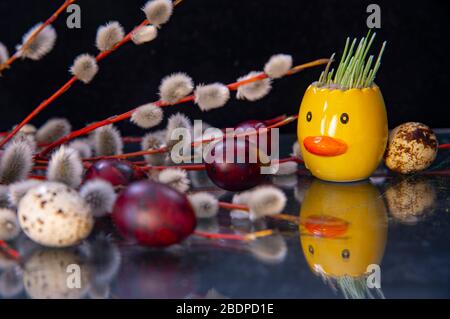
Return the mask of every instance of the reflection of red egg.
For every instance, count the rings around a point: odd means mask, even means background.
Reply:
[[[114,186],[124,186],[128,185],[133,182],[144,178],[144,174],[140,171],[135,169],[132,164],[126,161],[110,159],[108,160],[101,160],[96,162],[90,167],[86,173],[85,178],[86,180],[90,180],[98,178],[105,180],[109,182]]]
[[[189,265],[185,265],[179,257],[163,252],[147,252],[140,250],[133,253],[128,253],[124,252],[124,261],[118,276],[116,293],[120,298],[135,299],[180,299],[185,298],[194,291],[194,275],[192,269]]]
[[[267,128],[266,124],[264,122],[256,120],[249,120],[239,124],[234,128],[237,130],[241,130],[244,132],[250,132],[253,130],[260,132],[259,131]],[[271,138],[270,131],[266,131],[268,132],[261,132],[260,134],[256,135],[251,138],[247,138],[247,140],[252,140],[252,138],[256,138],[256,140],[258,140],[257,146],[266,153],[269,154],[271,149]],[[266,139],[266,143],[261,143],[260,145],[259,140],[264,141],[263,137],[267,138]],[[238,131],[237,131],[237,133],[242,133]]]
[[[119,231],[124,237],[134,240],[143,245],[153,247],[166,247],[180,242],[193,233],[196,226],[196,219],[193,209],[185,195],[164,184],[151,181],[144,181],[134,183],[125,189],[118,197],[115,204],[112,215],[114,223]]]

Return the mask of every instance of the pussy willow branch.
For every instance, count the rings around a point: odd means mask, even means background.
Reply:
[[[140,143],[142,142],[143,138],[144,137],[134,136],[123,136],[122,139],[123,143],[129,144]],[[280,121],[286,119],[287,116],[285,114],[278,116],[277,117],[266,120],[262,120],[261,122],[262,122],[267,126],[271,125]],[[47,147],[51,144],[50,143],[47,143],[43,144],[38,144],[38,148],[43,148]],[[222,129],[223,132],[226,129]],[[2,133],[0,133],[0,136],[2,136]]]
[[[83,159],[85,161],[94,161],[108,159],[124,159],[143,156],[148,155],[164,153],[170,151],[170,148],[166,147],[160,147],[162,148],[146,151],[142,151],[130,153],[108,156],[102,156]],[[262,128],[257,131],[253,131],[236,134],[229,134],[224,136],[229,138],[233,137],[236,138],[254,135],[267,133],[271,129],[280,127],[288,124],[298,119],[298,115],[293,115],[279,122],[265,128]],[[216,141],[223,139],[224,137],[215,137],[199,141],[193,142],[191,144],[192,147],[200,146],[199,145]]]
[[[66,0],[63,5],[54,12],[43,24],[32,33],[27,41],[22,45],[21,49],[17,50],[7,61],[0,65],[0,75],[5,69],[9,69],[13,63],[21,57],[22,52],[26,50],[32,43],[36,38],[46,27],[50,25],[58,18],[61,13],[65,11],[67,7],[78,0]]]
[[[71,133],[53,143],[43,150],[37,157],[44,157],[56,147],[76,138],[87,134],[101,127],[119,122],[130,118],[136,110],[138,108],[135,108],[126,112],[92,124]],[[248,79],[229,84],[227,87],[232,91],[236,91],[240,86],[256,82],[268,78],[268,75],[262,72]],[[311,67],[327,64],[329,60],[327,59],[321,59],[299,65],[291,69],[288,73],[289,76]],[[173,104],[166,103],[160,100],[153,103],[155,106],[164,107],[181,104],[194,101],[196,96],[190,95]]]
[[[41,112],[47,107],[61,96],[68,90],[69,90],[78,79],[76,76],[72,76],[63,86],[47,99],[45,100],[31,113],[4,138],[0,143],[0,147],[2,147],[9,141],[19,132],[21,128],[27,124]],[[99,62],[117,50],[125,44],[131,41],[133,33],[143,27],[147,25],[151,24],[146,18],[144,21],[130,32],[119,42],[110,50],[99,53],[96,57],[96,61]],[[183,1],[182,0],[174,1],[174,7]]]
[[[267,133],[270,129],[277,128],[284,126],[298,119],[298,115],[288,116],[284,115],[265,121],[267,123],[273,123],[265,128],[262,128],[257,131],[244,132],[239,134],[226,134],[225,136],[230,138],[232,137],[236,138],[240,137],[249,136]],[[99,160],[110,159],[126,159],[134,157],[138,157],[146,155],[150,155],[160,153],[168,152],[170,148],[164,147],[160,147],[162,148],[147,151],[143,151],[107,156],[102,156],[87,158],[83,158],[84,164],[85,166],[89,166],[91,164],[85,162],[91,162]],[[190,145],[194,147],[204,143],[208,143],[218,141],[224,137],[213,138],[205,139],[200,141],[192,142]],[[48,165],[49,160],[44,158],[40,158],[36,156],[34,159],[34,164],[37,165],[41,164],[44,165]],[[133,164],[137,166],[146,166],[148,162],[133,161]],[[299,163],[303,164],[303,161],[297,158],[292,157],[293,160]],[[279,160],[278,163],[283,163],[292,160],[288,159]],[[278,122],[273,121],[277,120]]]

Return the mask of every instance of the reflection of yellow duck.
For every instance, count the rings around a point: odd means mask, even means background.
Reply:
[[[300,213],[301,225],[301,244],[305,258],[313,271],[330,282],[335,282],[339,285],[342,279],[361,283],[366,277],[369,265],[375,264],[379,265],[383,255],[387,237],[387,212],[383,201],[376,187],[368,182],[353,184],[335,184],[323,182],[316,180],[309,189],[302,204]],[[340,288],[345,290],[345,286]]]
[[[301,105],[298,124],[298,135],[305,164],[314,176],[323,180],[341,182],[362,180],[367,178],[374,172],[381,161],[387,144],[388,134],[387,117],[383,98],[381,92],[376,85],[369,88],[344,90],[325,88],[319,88],[312,84],[306,92]]]

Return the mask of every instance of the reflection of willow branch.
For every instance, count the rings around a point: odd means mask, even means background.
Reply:
[[[0,241],[0,250],[4,252],[11,258],[15,260],[19,260],[20,258],[20,254],[15,250],[10,247],[5,241],[1,240]]]
[[[343,294],[346,299],[367,299],[365,298],[375,299],[375,297],[372,293],[370,288],[367,285],[367,275],[362,275],[364,276],[358,277],[344,276],[336,279],[337,285]],[[384,295],[381,289],[374,289],[380,299],[385,299]]]
[[[335,293],[339,289],[346,299],[368,299],[366,298],[374,299],[376,298],[385,299],[384,295],[381,288],[376,288],[372,289],[368,287],[367,282],[368,274],[364,274],[360,276],[356,277],[346,275],[338,277],[327,276],[320,266],[313,269],[316,275],[320,276],[324,283],[327,284]],[[373,289],[376,293],[376,297],[372,292]]]
[[[219,202],[219,207],[223,209],[230,210],[238,210],[249,214],[250,216],[250,207],[247,205],[230,203],[226,202]],[[268,215],[267,217],[280,220],[291,222],[295,224],[299,224],[299,218],[296,216],[291,215],[287,214],[276,214],[274,215]]]

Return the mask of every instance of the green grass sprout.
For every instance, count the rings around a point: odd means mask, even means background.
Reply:
[[[329,87],[336,87],[345,90],[355,88],[361,89],[373,86],[377,73],[381,65],[381,61],[386,47],[386,42],[384,42],[378,56],[373,68],[372,67],[374,60],[374,55],[368,55],[376,36],[376,33],[371,33],[370,29],[367,36],[360,39],[359,41],[355,38],[350,44],[350,38],[347,38],[343,53],[337,69],[331,69],[331,65],[334,61],[335,53],[331,56],[330,61],[321,75],[317,84],[320,87],[328,86]]]

